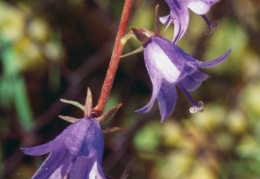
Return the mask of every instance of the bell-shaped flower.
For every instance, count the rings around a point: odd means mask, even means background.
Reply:
[[[144,56],[145,64],[152,82],[153,89],[152,92],[152,96],[149,103],[144,107],[135,112],[144,113],[149,112],[157,98],[159,106],[161,117],[161,123],[170,116],[173,111],[175,107],[177,98],[176,89],[176,84],[184,92],[192,104],[193,106],[190,110],[192,113],[203,110],[203,102],[200,101],[197,105],[187,91],[193,91],[197,89],[201,84],[208,76],[204,73],[198,70],[198,68],[209,68],[217,65],[225,60],[228,56],[231,50],[230,49],[223,55],[213,60],[205,62],[202,62],[195,59],[182,50],[182,49],[175,44],[155,34],[154,36],[148,37],[141,31],[134,28],[131,28],[137,39],[143,43],[144,51]]]
[[[76,179],[90,179],[95,178],[100,179],[104,179],[106,178],[101,168],[102,164],[102,160],[104,144],[103,135],[100,126],[99,122],[92,118],[84,117],[86,118],[81,119],[67,127],[62,133],[53,140],[48,143],[41,145],[29,148],[22,148],[23,152],[26,154],[35,156],[42,155],[49,153],[51,153],[32,178],[35,179],[61,179],[65,178]]]
[[[186,31],[188,27],[189,21],[189,9],[196,13],[196,14],[201,15],[206,22],[209,28],[210,32],[207,33],[210,33],[215,27],[212,26],[212,25],[205,15],[210,9],[211,6],[215,4],[218,0],[165,0],[168,5],[170,9],[170,14],[166,16],[160,18],[160,21],[165,24],[168,24],[174,17],[174,35],[173,42],[175,43],[179,41],[182,38]]]

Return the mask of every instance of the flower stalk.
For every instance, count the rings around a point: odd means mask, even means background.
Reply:
[[[103,112],[110,93],[113,83],[120,59],[120,55],[121,55],[123,50],[124,44],[121,43],[121,39],[125,36],[126,32],[126,31],[130,17],[131,12],[134,0],[125,0],[125,2],[120,22],[119,27],[116,38],[114,47],[109,66],[107,72],[104,82],[97,105],[94,109],[94,111],[99,117]]]

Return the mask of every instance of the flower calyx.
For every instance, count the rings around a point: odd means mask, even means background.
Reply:
[[[99,116],[95,113],[93,109],[93,105],[92,94],[90,88],[88,88],[87,91],[87,96],[85,102],[85,106],[75,101],[65,100],[66,99],[61,99],[62,102],[69,104],[71,104],[79,108],[84,111],[84,118],[92,118],[100,123],[102,123],[104,122],[114,115],[117,111],[122,105],[123,104],[118,104],[103,114]],[[68,116],[59,115],[59,119],[60,118],[68,122],[73,123],[74,123],[78,121],[82,119],[80,119]],[[110,128],[102,128],[102,131],[105,132],[113,132],[122,130],[124,128],[117,127],[114,127]]]
[[[168,25],[162,35],[160,35],[160,28],[159,11],[159,5],[157,5],[155,9],[155,30],[154,32],[144,29],[137,29],[133,27],[130,28],[132,32],[138,40],[144,44],[145,44],[153,37],[159,36],[163,36],[168,28]]]
[[[156,35],[156,34],[150,31],[143,29],[137,29],[133,27],[129,28],[131,29],[137,39],[144,44],[145,44],[150,41],[150,39]]]

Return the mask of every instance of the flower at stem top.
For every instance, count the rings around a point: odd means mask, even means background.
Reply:
[[[102,170],[102,162],[104,143],[103,135],[100,124],[116,113],[116,112],[122,104],[117,105],[105,113],[101,116],[95,118],[93,117],[92,102],[92,96],[89,88],[88,91],[85,107],[75,101],[62,100],[63,102],[71,104],[81,108],[84,112],[84,118],[78,119],[67,116],[58,116],[61,118],[69,122],[74,123],[69,126],[59,135],[53,140],[45,144],[29,148],[21,148],[24,154],[36,156],[51,153],[31,179],[106,179],[106,178]],[[121,128],[115,128],[111,129],[105,129],[106,132],[111,132],[121,130]]]
[[[105,177],[101,167],[102,165],[102,160],[104,144],[103,135],[100,127],[99,122],[91,118],[86,117],[72,124],[68,127],[58,136],[53,140],[48,143],[41,145],[29,148],[22,148],[23,152],[28,155],[43,155],[49,153],[51,153],[32,178],[35,179],[61,179],[65,178],[76,179],[91,179],[96,177],[98,179],[105,179]]]
[[[182,90],[191,102],[193,106],[190,110],[192,113],[203,110],[203,101],[196,104],[187,91],[195,91],[208,76],[204,73],[198,70],[198,68],[209,68],[217,65],[225,60],[228,56],[231,50],[230,49],[223,55],[213,60],[204,62],[199,61],[190,56],[179,47],[175,44],[166,39],[163,38],[156,33],[152,36],[148,37],[142,30],[131,28],[137,39],[143,43],[144,49],[144,56],[145,64],[152,82],[153,89],[152,92],[152,96],[149,103],[144,107],[135,112],[144,113],[149,112],[157,98],[159,106],[161,117],[161,122],[167,119],[173,111],[175,107],[177,98],[176,89],[176,85]]]
[[[174,19],[174,33],[173,42],[176,43],[182,38],[186,31],[188,27],[189,21],[189,10],[187,9],[190,9],[197,14],[202,16],[209,28],[209,34],[215,28],[207,18],[205,15],[210,9],[211,6],[215,4],[218,0],[165,0],[168,5],[170,9],[170,14],[166,16],[160,18],[160,21],[165,24],[168,24],[173,17]]]

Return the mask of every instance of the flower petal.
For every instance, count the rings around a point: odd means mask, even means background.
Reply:
[[[202,82],[208,78],[208,75],[204,74],[206,73],[201,72],[198,70],[195,71],[195,72],[187,76],[180,81],[180,82],[184,88],[188,91],[193,91],[197,89],[201,84]]]
[[[65,177],[69,171],[71,166],[73,166],[73,160],[74,160],[76,156],[71,155],[68,151],[66,155],[62,158],[62,160],[56,169],[52,174],[50,177],[50,179],[63,179],[67,177]]]
[[[206,14],[209,10],[211,6],[217,2],[219,0],[193,0],[188,3],[188,8],[189,8],[194,12],[197,14],[202,15]]]
[[[51,153],[41,166],[37,171],[32,178],[33,179],[45,179],[49,178],[52,179],[63,178],[65,175],[67,171],[67,169],[73,157],[69,152],[68,150],[62,150],[60,151],[56,151]]]
[[[175,18],[174,23],[174,32],[173,43],[177,43],[184,35],[187,30],[189,22],[189,13],[188,9],[183,9],[181,13],[179,12],[178,16],[177,13],[173,12],[172,13],[172,17],[174,17]]]
[[[99,122],[93,120],[93,121],[87,132],[84,142],[82,144],[81,150],[80,154],[84,156],[92,157],[93,156],[97,156],[97,161],[98,159],[99,163],[102,163],[103,151],[104,147],[104,143],[103,134],[101,130]],[[88,150],[89,150],[89,152],[85,152]],[[86,154],[90,153],[89,154],[89,155]]]
[[[90,178],[105,179],[107,178],[104,176],[104,175],[101,167],[97,161],[96,160],[93,166],[89,175]]]
[[[170,15],[163,17],[160,18],[160,21],[165,24],[169,24],[170,19],[174,18],[174,32],[173,43],[177,43],[183,36],[187,30],[189,22],[189,12],[188,8],[189,8],[194,12],[197,14],[202,15],[206,14],[209,10],[211,6],[217,2],[219,0],[165,0],[165,1],[168,5],[170,9]]]
[[[165,16],[159,18],[160,22],[164,24],[168,24],[170,21],[171,17],[170,13],[169,15]]]
[[[150,111],[154,103],[155,99],[156,99],[160,89],[161,85],[161,79],[156,79],[157,81],[156,83],[155,79],[153,79],[154,83],[153,85],[153,89],[152,96],[148,104],[144,107],[140,109],[135,111],[135,112],[140,113],[146,113]]]
[[[173,42],[176,43],[182,38],[187,29],[189,21],[189,13],[186,1],[169,0],[165,0],[168,5],[170,9],[170,20],[171,18],[175,18],[174,21],[174,33]],[[169,21],[165,21],[165,17],[161,19],[160,19],[162,23],[167,23],[167,25]]]
[[[158,95],[158,103],[160,111],[161,117],[161,122],[162,122],[168,118],[171,114],[173,111],[175,107],[177,98],[176,89],[175,85],[167,82],[167,81],[164,80],[161,87],[160,91]]]
[[[144,57],[146,66],[150,76],[153,81],[154,78],[158,78],[158,76],[165,78],[168,82],[172,83],[176,81],[181,73],[177,66],[173,63],[172,62],[172,56],[170,56],[174,53],[167,54],[169,53],[166,52],[174,50],[171,42],[160,37],[155,37],[151,39],[151,41],[144,46]]]
[[[93,119],[87,118],[85,118],[71,125],[72,126],[69,130],[69,135],[66,136],[65,143],[66,147],[73,155],[90,157],[97,152],[99,157],[99,161],[102,162],[103,151],[104,143],[103,136],[99,123]]]
[[[84,141],[85,137],[88,133],[89,127],[91,126],[92,122],[90,119],[86,118],[83,119],[70,125],[66,130],[68,130],[69,134],[70,135],[67,135],[64,141],[64,143],[67,149],[74,155],[78,155],[77,156],[82,155],[80,154],[82,145]],[[86,147],[85,155],[87,156],[89,153],[88,147],[87,149]]]
[[[89,178],[89,174],[93,164],[95,160],[94,157],[91,157],[89,158],[81,156],[82,157],[78,157],[74,165],[71,170],[70,174],[70,178],[74,178],[77,179],[77,178],[81,179],[85,178],[87,179]]]
[[[158,94],[160,89],[163,76],[162,71],[164,70],[164,66],[160,64],[160,60],[164,61],[164,64],[168,64],[171,63],[170,59],[165,54],[162,49],[158,46],[158,44],[153,41],[149,42],[144,46],[144,54],[145,64],[149,74],[150,78],[152,82],[152,96],[148,104],[144,107],[140,109],[135,111],[135,112],[140,113],[145,113],[151,110],[151,109]],[[163,74],[167,76],[168,77],[166,78],[171,80],[171,76],[175,75],[169,69]],[[163,56],[159,56],[157,57],[158,54],[163,54],[165,59],[161,59],[162,57]]]
[[[159,45],[159,47],[163,50],[159,51],[156,52],[160,53],[165,53],[169,58],[174,65],[180,70],[182,70],[183,66],[188,62],[192,62],[191,63],[195,62],[196,64],[197,60],[192,57],[179,47],[175,44],[166,39],[165,39],[161,37],[155,37],[151,39],[153,40],[152,41]],[[160,58],[158,61],[160,62]]]
[[[105,179],[105,176],[99,163],[96,156],[94,156],[90,158],[82,157],[78,157],[72,169],[70,174],[70,178],[74,179],[89,179],[96,178],[91,176],[96,176],[97,179]]]
[[[65,139],[67,131],[66,132],[66,128],[63,132],[54,139],[51,141],[45,144],[39,145],[34,147],[26,148],[21,148],[21,149],[25,154],[30,155],[36,156],[45,154],[53,151],[58,150],[64,147],[63,140]]]
[[[146,63],[150,63],[153,61],[157,61],[153,63],[157,64],[155,65],[150,65],[154,72],[156,68],[161,71],[162,77],[168,81],[170,83],[175,83],[182,79],[186,76],[191,74],[195,72],[197,69],[192,63],[196,63],[198,61],[192,57],[185,52],[179,47],[175,44],[161,37],[155,37],[151,39],[151,44],[153,44],[153,48],[148,49],[148,45],[146,53],[150,52],[150,56],[152,56],[149,61],[147,60],[146,59]],[[156,55],[152,54],[156,52]],[[162,50],[157,50],[160,49]]]
[[[204,62],[198,61],[192,63],[194,66],[202,68],[209,68],[213,67],[217,65],[225,60],[226,60],[226,59],[230,53],[231,51],[231,47],[225,54],[213,60]]]

